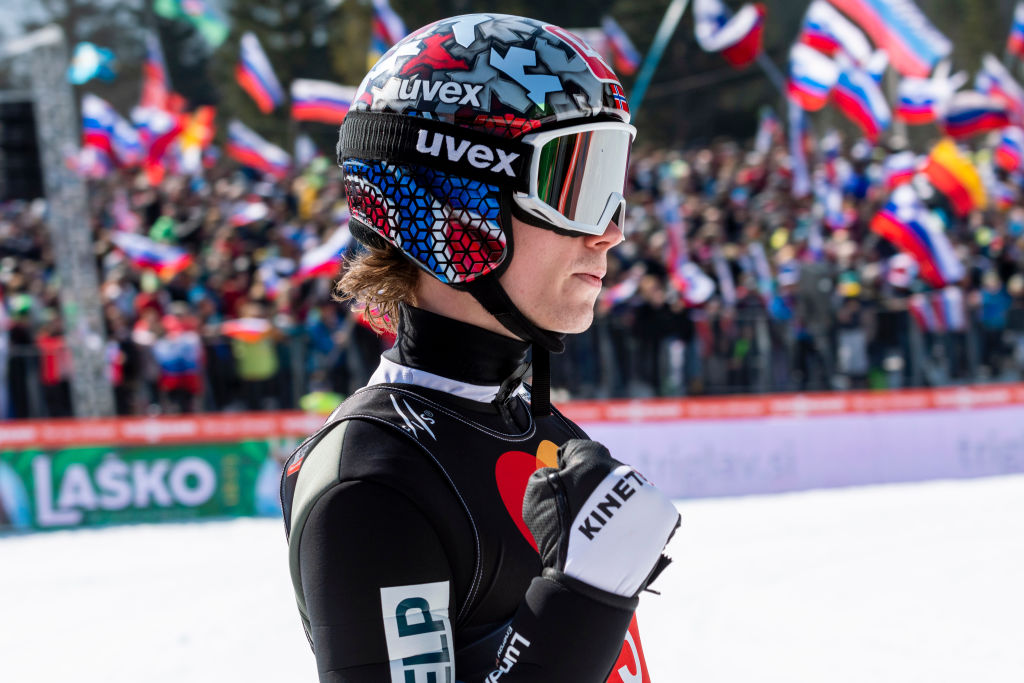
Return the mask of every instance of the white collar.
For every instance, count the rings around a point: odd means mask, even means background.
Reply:
[[[401,365],[381,356],[380,364],[369,380],[367,386],[386,383],[410,384],[430,389],[437,390],[478,402],[489,403],[493,401],[500,391],[500,385],[479,385],[462,382],[421,370]],[[513,393],[525,392],[525,388],[522,381]]]

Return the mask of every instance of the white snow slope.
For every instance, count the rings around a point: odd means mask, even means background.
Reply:
[[[639,616],[644,648],[654,683],[867,683],[1024,682],[1024,475],[996,478],[810,492],[773,496],[678,502],[684,521],[669,550],[676,560],[655,585],[663,595],[643,595]],[[6,683],[92,682],[115,683],[251,683],[259,681],[316,681],[315,668],[292,601],[281,522],[271,519],[244,519],[218,522],[136,526],[0,537],[0,679]]]

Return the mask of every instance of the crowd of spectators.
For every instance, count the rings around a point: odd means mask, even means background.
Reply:
[[[1024,343],[1024,207],[1003,207],[949,220],[948,234],[968,275],[959,283],[965,324],[938,330],[919,327],[908,311],[913,293],[926,289],[905,257],[869,229],[870,219],[887,198],[880,166],[886,150],[854,143],[842,155],[843,226],[823,227],[824,208],[815,195],[794,199],[792,163],[786,148],[776,144],[755,151],[730,141],[695,150],[637,150],[628,179],[626,242],[614,251],[592,330],[570,338],[566,353],[553,361],[553,383],[557,398],[635,397],[913,386],[1019,379]],[[377,337],[348,306],[331,301],[331,278],[293,279],[300,257],[332,234],[344,218],[345,200],[339,171],[321,157],[302,171],[277,182],[222,164],[203,178],[168,177],[154,188],[143,174],[123,172],[90,182],[88,229],[92,231],[107,335],[109,372],[119,414],[307,408],[322,410],[365,383],[388,340]],[[64,341],[60,311],[61,287],[45,222],[44,201],[0,203],[0,292],[6,312],[6,413],[7,418],[70,416],[70,355]],[[134,266],[110,239],[118,230],[134,231],[187,250],[194,260],[171,278]],[[226,334],[226,321],[266,321],[262,334]],[[233,218],[242,203],[266,206],[251,222]],[[821,157],[813,155],[815,175],[824,172]],[[683,260],[697,266],[681,278]]]

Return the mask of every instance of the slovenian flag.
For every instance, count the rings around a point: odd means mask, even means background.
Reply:
[[[113,143],[113,130],[116,113],[112,106],[101,98],[90,93],[83,95],[82,103],[83,131],[83,147],[90,147],[104,153],[112,162],[114,158]]]
[[[341,259],[351,242],[351,233],[346,219],[327,240],[317,247],[306,252],[302,256],[294,280],[299,281],[320,276],[333,277],[337,275],[341,265]]]
[[[829,96],[839,77],[839,68],[834,61],[820,52],[802,43],[796,43],[791,48],[789,61],[790,73],[787,88],[788,97],[806,111],[816,111],[822,109],[828,101]]]
[[[639,53],[625,32],[611,16],[605,16],[602,21],[602,27],[607,44],[611,49],[613,65],[618,74],[630,75],[634,74],[640,66],[641,58]]]
[[[269,207],[262,201],[254,201],[250,200],[236,203],[229,214],[229,221],[232,226],[237,227],[241,227],[265,219],[270,213]]]
[[[115,245],[136,267],[153,270],[163,279],[169,279],[189,266],[192,261],[191,255],[183,249],[158,242],[139,234],[118,231],[111,234],[111,239]]]
[[[952,46],[951,42],[936,29],[912,0],[830,0],[832,4],[841,10],[862,28],[879,48],[886,50],[895,69],[905,76],[928,77],[935,63],[951,54]]]
[[[830,57],[834,57],[841,51],[859,64],[864,64],[871,58],[872,48],[864,33],[825,0],[814,0],[809,6],[804,16],[798,40]]]
[[[398,42],[408,34],[404,23],[397,13],[390,7],[388,0],[372,0],[371,56],[374,60],[384,54],[390,47]]]
[[[264,139],[239,121],[233,120],[229,123],[228,132],[227,154],[241,164],[250,168],[263,172],[280,179],[287,175],[291,166],[291,157],[282,149]]]
[[[962,91],[954,94],[937,113],[937,122],[941,130],[947,135],[955,139],[961,139],[1003,128],[1011,124],[1008,106],[1002,101],[990,96],[975,91]]]
[[[357,91],[355,87],[339,85],[329,81],[305,79],[295,79],[291,85],[292,109],[292,118],[296,120],[311,121],[340,125],[344,119]]]
[[[1011,29],[1009,34],[1006,48],[1008,52],[1020,58],[1024,58],[1024,2],[1018,2],[1015,7]]]
[[[996,165],[1008,172],[1012,173],[1020,170],[1024,156],[1024,128],[1012,126],[1003,129],[1000,141],[994,151],[994,161]]]
[[[851,65],[842,71],[832,92],[832,96],[840,110],[859,127],[871,143],[877,142],[881,133],[888,128],[891,122],[891,112],[877,81],[868,72]]]
[[[976,90],[1006,104],[1016,123],[1024,122],[1024,91],[1003,64],[991,54],[984,54],[982,63],[982,67],[976,75],[975,84]]]
[[[708,52],[720,52],[731,65],[738,68],[745,67],[757,59],[762,50],[762,38],[766,10],[762,3],[744,5],[736,14],[732,16],[721,0],[694,0],[694,24],[695,36],[702,49]]]
[[[253,99],[263,114],[269,113],[284,101],[284,92],[256,36],[251,32],[247,32],[241,37],[239,62],[236,67],[236,79],[239,84]]]
[[[149,107],[160,109],[166,109],[170,90],[170,84],[162,49],[158,38],[153,32],[147,32],[145,37],[146,53],[142,68],[143,80],[142,89],[139,102],[139,106],[144,108]]]
[[[893,192],[888,202],[873,219],[870,226],[873,231],[886,239],[902,250],[914,257],[921,269],[921,276],[933,287],[942,287],[962,279],[966,273],[963,265],[957,258],[952,246],[945,234],[940,219],[931,214],[910,185],[902,185]]]
[[[922,125],[934,122],[936,118],[938,108],[945,103],[951,93],[946,92],[941,83],[925,78],[905,77],[900,82],[898,88],[898,102],[896,110],[896,117],[911,125]]]
[[[952,140],[945,138],[934,146],[921,171],[928,177],[930,183],[948,198],[953,209],[959,216],[965,216],[973,210],[986,208],[987,199],[981,176],[971,161],[961,154]]]
[[[888,155],[883,164],[883,176],[886,189],[890,191],[901,185],[912,181],[920,163],[917,154],[908,150]]]

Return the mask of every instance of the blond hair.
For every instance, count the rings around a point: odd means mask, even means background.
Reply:
[[[416,289],[420,268],[390,243],[383,249],[367,247],[345,261],[343,274],[334,287],[333,298],[338,301],[354,301],[371,327],[380,332],[396,332],[401,303],[416,305]]]

